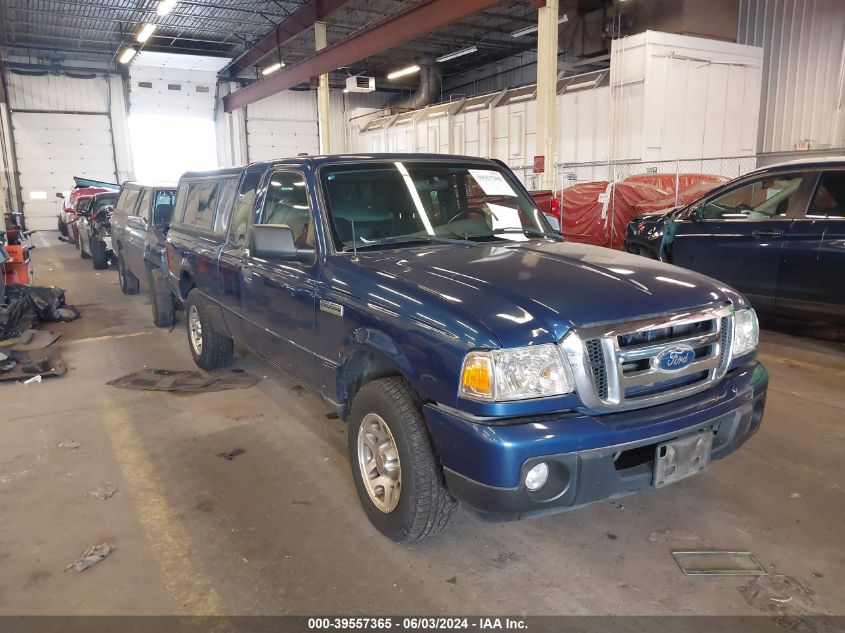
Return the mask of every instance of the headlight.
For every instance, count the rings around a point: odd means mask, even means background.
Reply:
[[[750,308],[746,309],[737,310],[734,315],[734,326],[733,357],[735,358],[750,352],[757,348],[759,337],[759,324],[755,311]]]
[[[567,366],[557,345],[553,344],[546,344],[521,348],[470,352],[465,358],[461,374],[460,395],[472,399],[490,401],[507,401],[546,397],[570,393],[574,391],[574,383]]]

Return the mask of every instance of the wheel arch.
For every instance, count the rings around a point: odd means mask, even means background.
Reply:
[[[411,365],[395,343],[383,333],[366,330],[357,330],[355,334],[356,343],[348,348],[338,369],[336,387],[342,410],[342,418],[347,419],[354,397],[365,384],[379,379],[393,376],[402,378],[407,381],[410,387],[416,390],[412,376]]]

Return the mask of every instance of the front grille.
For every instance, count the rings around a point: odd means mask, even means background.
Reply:
[[[601,399],[606,399],[608,395],[608,385],[605,359],[601,341],[597,339],[592,339],[585,342],[590,366],[592,372],[595,390],[598,395]]]
[[[580,394],[588,406],[606,410],[617,410],[647,406],[680,398],[707,387],[723,375],[729,362],[732,332],[731,310],[728,306],[645,319],[630,323],[620,323],[576,329],[578,337],[584,344],[566,345]],[[659,358],[664,351],[679,349],[691,356],[691,360],[678,369],[660,367]]]

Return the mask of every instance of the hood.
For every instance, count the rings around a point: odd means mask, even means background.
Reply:
[[[359,265],[378,272],[383,280],[392,278],[397,286],[411,285],[425,293],[473,315],[506,347],[556,341],[573,326],[634,319],[656,314],[728,303],[743,304],[743,298],[728,287],[702,275],[657,261],[613,250],[579,244],[532,240],[518,243],[479,244],[473,247],[431,246],[359,254]]]

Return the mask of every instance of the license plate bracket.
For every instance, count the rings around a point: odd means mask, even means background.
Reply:
[[[653,483],[654,488],[660,488],[696,474],[708,466],[710,462],[713,438],[712,432],[708,431],[666,442],[658,445],[655,453]]]

